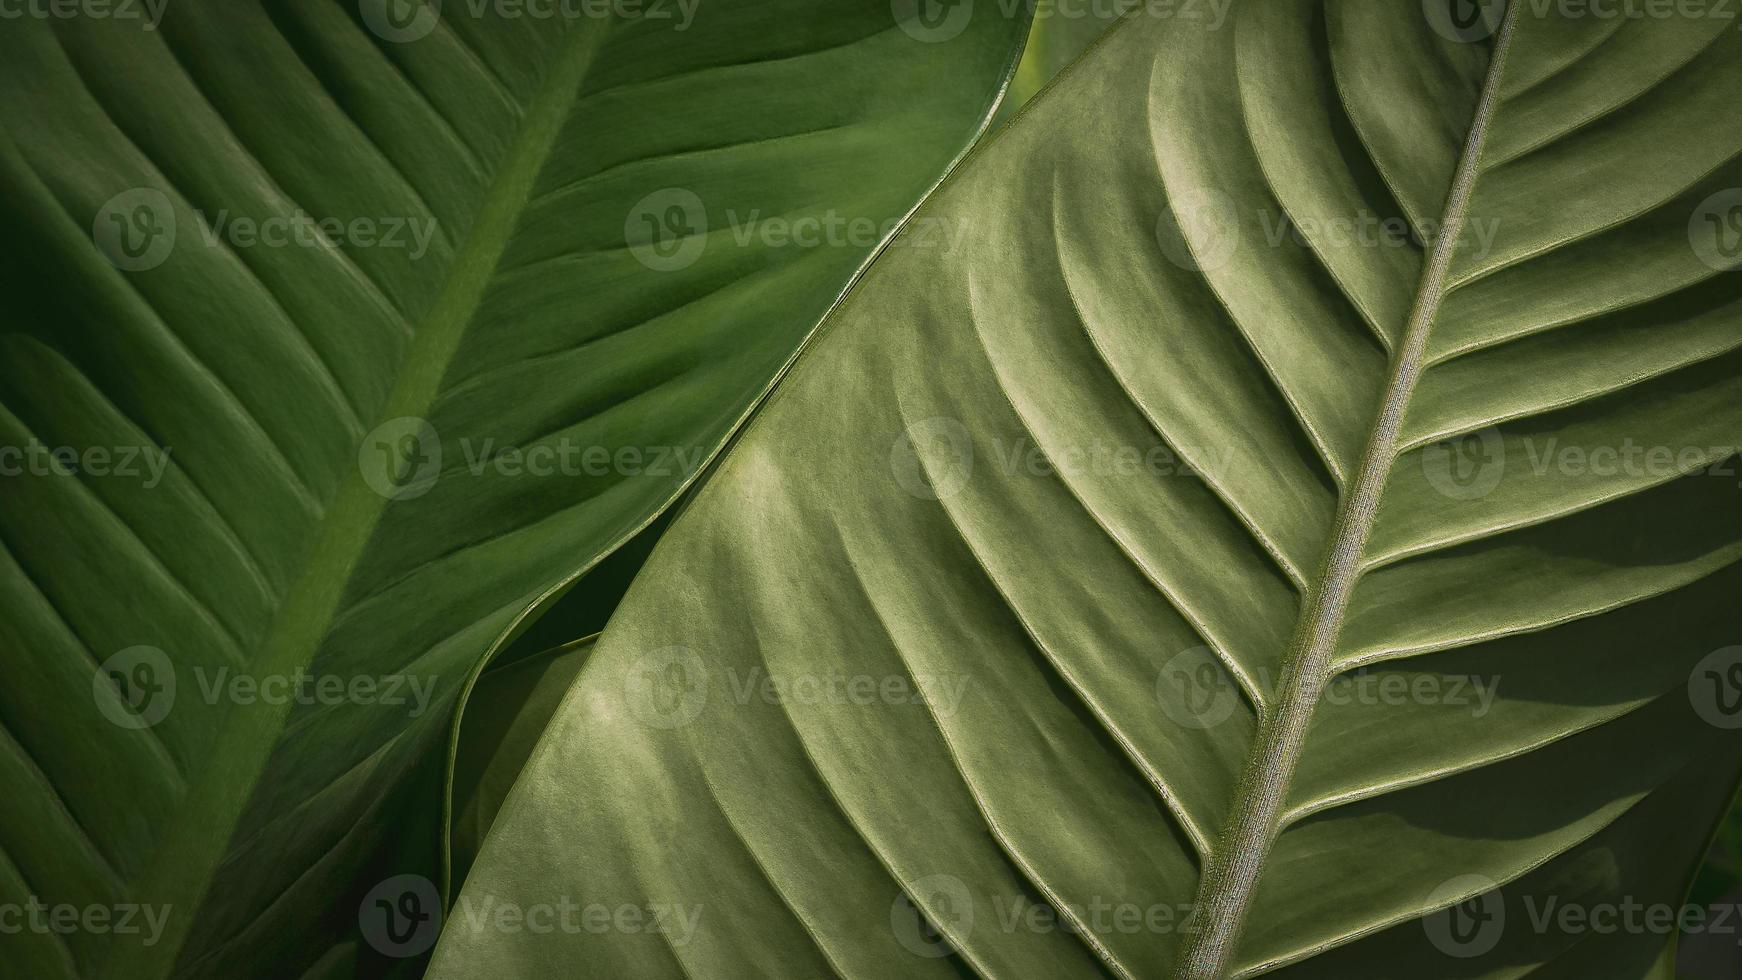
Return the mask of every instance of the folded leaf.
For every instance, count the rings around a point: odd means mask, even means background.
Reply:
[[[347,966],[331,937],[364,929],[362,951],[413,956],[431,944],[438,810],[402,810],[406,773],[445,754],[450,707],[473,668],[578,576],[650,522],[693,479],[896,221],[949,167],[992,110],[1027,20],[983,14],[944,37],[881,2],[438,3],[181,0],[92,13],[58,4],[0,29],[0,203],[6,324],[0,331],[0,451],[0,634],[9,680],[0,693],[0,902],[105,909],[141,904],[168,916],[156,931],[28,931],[6,938],[8,969],[34,977],[271,976]],[[428,829],[430,861],[404,894],[357,877],[383,844],[407,842]]]
[[[462,880],[502,804],[573,679],[590,652],[597,637],[587,637],[564,646],[498,663],[481,675],[467,699],[461,723],[452,778],[453,839],[451,843],[456,880]]]
[[[1636,977],[1671,973],[1675,926],[1604,928],[1630,902],[1673,913],[1742,771],[1742,633],[1733,611],[1742,576],[1742,276],[1741,36],[1726,19],[1580,17],[1559,6],[1249,0],[1223,25],[1137,15],[1122,23],[926,201],[921,218],[972,223],[970,245],[943,258],[893,248],[874,264],[653,553],[507,802],[458,901],[476,914],[571,902],[581,928],[534,933],[453,917],[438,947],[433,975],[1176,977]],[[639,909],[592,933],[584,909]]]

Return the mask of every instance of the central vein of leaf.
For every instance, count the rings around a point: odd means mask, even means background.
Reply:
[[[1521,3],[1510,4],[1495,44],[1485,84],[1445,205],[1441,233],[1435,239],[1408,319],[1404,339],[1394,357],[1390,381],[1363,454],[1357,480],[1343,497],[1325,566],[1305,597],[1303,614],[1284,661],[1277,702],[1262,720],[1243,775],[1230,820],[1204,869],[1197,904],[1199,929],[1183,950],[1178,975],[1185,980],[1218,980],[1226,975],[1263,866],[1278,833],[1281,810],[1298,761],[1315,704],[1330,677],[1347,607],[1362,573],[1362,561],[1388,477],[1398,455],[1398,441],[1404,414],[1425,366],[1427,341],[1445,294],[1448,269],[1464,224],[1488,131],[1498,100],[1499,83]]]
[[[517,225],[610,22],[587,18],[566,41],[562,56],[527,108],[520,132],[495,177],[440,295],[422,320],[377,422],[427,413]],[[138,949],[115,943],[99,972],[105,977],[154,978],[170,976],[201,902],[231,841],[251,792],[261,778],[291,712],[288,704],[232,706],[212,745],[212,754],[198,771],[182,808],[184,819],[169,829],[131,891],[142,901],[169,907],[168,920],[158,944]],[[345,588],[387,504],[354,468],[325,512],[304,569],[283,598],[272,633],[255,656],[253,668],[263,675],[291,674],[310,665],[339,609]]]

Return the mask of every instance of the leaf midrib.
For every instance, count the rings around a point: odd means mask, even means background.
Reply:
[[[373,424],[427,413],[436,401],[442,380],[480,306],[591,65],[614,20],[586,18],[565,39],[560,59],[529,103],[520,130],[490,186],[439,296],[421,321],[393,386]],[[98,963],[97,976],[121,978],[168,977],[173,970],[199,907],[233,836],[244,809],[275,748],[293,705],[231,705],[181,807],[182,819],[172,826],[129,891],[138,901],[170,906],[163,933],[154,946],[111,943]],[[285,593],[272,629],[251,666],[261,676],[289,674],[310,665],[339,609],[345,589],[389,501],[368,486],[359,469],[353,465],[320,520],[314,544],[300,574]]]
[[[1362,561],[1388,477],[1400,452],[1398,442],[1406,409],[1427,364],[1427,342],[1447,289],[1448,272],[1464,223],[1499,94],[1506,57],[1522,3],[1510,3],[1498,33],[1477,108],[1444,207],[1440,233],[1434,240],[1370,437],[1360,459],[1356,483],[1343,496],[1324,567],[1302,604],[1305,609],[1281,666],[1279,699],[1261,721],[1225,830],[1204,869],[1195,905],[1200,928],[1182,949],[1178,973],[1185,980],[1217,980],[1227,975],[1265,862],[1278,832],[1281,812],[1320,692],[1329,680],[1348,605],[1363,572]]]

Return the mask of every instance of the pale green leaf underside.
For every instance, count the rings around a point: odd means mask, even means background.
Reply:
[[[1235,4],[1226,27],[1135,15],[934,193],[921,215],[972,221],[972,243],[944,258],[895,249],[878,260],[659,547],[585,668],[486,842],[461,903],[632,903],[702,910],[693,931],[538,935],[449,923],[433,968],[441,979],[493,973],[635,976],[1300,976],[1636,977],[1667,970],[1666,937],[1530,929],[1525,900],[1677,902],[1735,782],[1738,744],[1695,712],[1688,681],[1697,661],[1742,639],[1733,608],[1742,577],[1742,500],[1733,459],[1742,425],[1742,281],[1715,255],[1738,246],[1733,200],[1720,238],[1699,217],[1713,194],[1742,181],[1742,36],[1725,19],[1564,20],[1554,5],[1520,5],[1509,27],[1452,41],[1408,2],[1257,0]],[[766,698],[750,683],[769,676],[800,684],[859,677],[934,683],[931,705]],[[1454,957],[1433,940],[1449,906],[1471,899],[1505,904],[1507,928],[1481,956]],[[1364,667],[1370,684],[1463,683],[1462,694],[1375,704],[1315,695],[1330,677]],[[1563,461],[1626,445],[1671,448],[1673,461],[1595,469]],[[1122,920],[1107,908],[1199,910],[1191,931]],[[943,958],[902,917],[905,891],[956,952]],[[1416,232],[1354,243],[1329,232],[1362,219]]]
[[[170,453],[161,482],[47,474],[0,477],[0,634],[8,675],[0,700],[0,903],[172,905],[167,932],[150,947],[124,935],[27,932],[6,938],[8,968],[34,977],[295,974],[327,952],[322,938],[357,927],[358,865],[381,841],[413,835],[383,803],[413,761],[445,753],[448,709],[470,670],[524,615],[664,509],[760,395],[890,226],[945,172],[991,111],[1025,20],[983,16],[945,42],[916,38],[884,2],[710,2],[658,18],[598,16],[628,5],[539,5],[592,16],[536,18],[517,6],[451,2],[420,30],[416,5],[328,0],[177,0],[153,28],[129,19],[10,18],[0,30],[0,202],[5,323],[0,329],[0,446],[145,447]],[[341,680],[407,673],[426,685],[424,709],[358,703],[236,706],[203,690],[223,669],[260,678],[308,672]],[[153,728],[110,725],[96,665],[137,645],[164,650],[179,684],[172,711]],[[377,425],[403,416],[427,419],[443,452],[439,479],[424,494],[389,502],[366,479]],[[693,193],[709,221],[694,261],[674,269],[642,261],[631,246],[636,202],[667,187]],[[208,234],[206,226],[296,216],[400,222],[399,247],[361,238],[283,246]],[[174,246],[156,262],[119,270],[95,247],[115,217],[134,235],[138,207],[104,208],[134,188],[162,194],[149,225],[175,218]],[[810,248],[735,239],[732,219],[859,219],[878,233]],[[472,464],[508,447],[638,448],[643,462],[603,470],[577,456],[555,477]],[[414,14],[400,40],[368,26],[384,7]],[[431,231],[415,254],[405,223]]]
[[[591,636],[560,647],[501,663],[484,672],[466,699],[449,787],[452,797],[453,825],[450,842],[454,880],[462,882],[501,806],[572,681],[592,649],[597,636]]]

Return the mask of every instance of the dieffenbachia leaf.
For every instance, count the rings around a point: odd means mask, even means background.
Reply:
[[[416,761],[445,754],[449,709],[471,670],[575,578],[656,517],[708,461],[891,228],[947,170],[990,113],[1026,27],[1026,13],[950,21],[882,0],[649,0],[639,3],[360,0],[179,0],[170,4],[38,4],[0,26],[0,272],[6,315],[0,335],[0,635],[9,679],[0,688],[0,903],[130,914],[131,928],[26,929],[4,937],[6,969],[34,977],[262,976],[348,969],[327,938],[359,929],[382,953],[414,955],[433,943],[430,868],[408,893],[381,894],[356,877],[365,857],[438,821],[439,812],[398,812],[390,793]]]
[[[1246,0],[1222,27],[1134,13],[927,200],[921,218],[971,225],[969,244],[948,256],[894,248],[876,261],[652,554],[499,815],[437,949],[433,975],[1171,977],[1668,977],[1680,898],[1739,776],[1742,360],[1742,34],[1726,19],[1581,17],[1558,6]],[[565,907],[542,931],[499,925]]]

